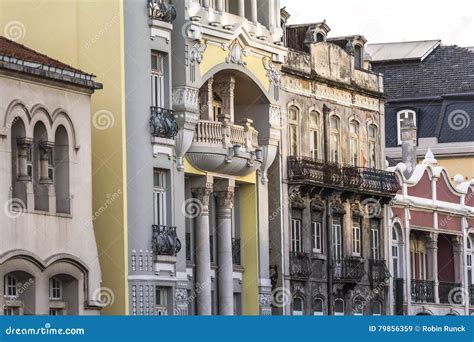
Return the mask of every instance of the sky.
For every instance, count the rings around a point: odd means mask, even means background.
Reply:
[[[361,34],[368,38],[368,43],[395,42],[421,40],[441,39],[444,45],[457,45],[465,47],[474,47],[474,0],[450,0],[446,1],[434,0],[430,1],[424,0],[326,0],[281,0],[281,6],[286,8],[291,15],[289,24],[319,22],[325,19],[331,30],[328,37]]]

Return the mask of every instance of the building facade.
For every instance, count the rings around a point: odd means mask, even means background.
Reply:
[[[465,181],[458,175],[452,183],[446,169],[440,166],[430,150],[421,164],[413,165],[413,171],[409,173],[406,163],[401,163],[388,169],[396,173],[401,185],[401,189],[392,202],[388,223],[391,230],[387,239],[390,256],[390,272],[392,276],[390,283],[390,314],[399,315],[471,315],[474,311],[472,258],[473,248],[473,207],[474,181]]]
[[[399,189],[394,173],[384,171],[384,117],[383,78],[369,70],[370,65],[364,58],[365,39],[361,36],[328,39],[329,26],[324,22],[308,25],[286,26],[286,44],[289,48],[287,61],[283,67],[282,85],[283,117],[282,141],[277,159],[269,171],[272,193],[281,193],[280,198],[274,197],[270,204],[270,262],[274,298],[273,313],[288,315],[380,315],[387,313],[388,291],[386,285],[389,275],[385,261],[386,251],[386,205]]]
[[[401,137],[401,126],[404,118],[409,117],[415,122],[417,129],[417,160],[422,161],[429,148],[452,177],[460,174],[464,176],[466,181],[474,177],[474,131],[472,127],[473,120],[474,78],[474,53],[469,49],[456,46],[445,46],[438,40],[422,41],[367,45],[374,71],[384,74],[384,85],[387,98],[386,105],[386,138],[387,156],[393,159],[395,164],[402,160]]]
[[[0,36],[0,99],[1,131],[0,135],[1,151],[1,197],[2,209],[0,217],[2,237],[0,245],[0,286],[3,290],[0,300],[3,315],[98,315],[101,308],[101,274],[92,218],[91,133],[91,95],[102,85],[95,82],[95,77]]]

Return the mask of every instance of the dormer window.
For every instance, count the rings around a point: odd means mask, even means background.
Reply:
[[[358,69],[363,69],[363,50],[362,46],[358,45],[355,45],[354,49],[355,59],[355,68]]]
[[[316,35],[316,39],[315,39],[317,43],[322,42],[326,41],[325,40],[325,35],[323,33],[319,32]]]
[[[403,125],[404,120],[407,120],[407,122],[412,122],[415,128],[417,127],[416,116],[416,115],[415,111],[411,110],[402,110],[397,113],[397,135],[398,145],[402,144],[401,136],[401,132]]]

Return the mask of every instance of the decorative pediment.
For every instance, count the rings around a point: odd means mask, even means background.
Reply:
[[[241,65],[242,66],[246,66],[247,63],[242,58],[248,54],[244,47],[237,38],[230,45],[228,48],[229,52],[228,56],[226,59],[226,63],[231,64],[229,63]],[[227,47],[223,45],[223,48],[227,49]]]

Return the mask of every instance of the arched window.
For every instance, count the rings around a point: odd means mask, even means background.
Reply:
[[[355,59],[355,68],[358,69],[362,69],[363,67],[363,48],[359,45],[355,45],[354,49]]]
[[[325,40],[325,35],[323,33],[319,32],[316,35],[316,40],[317,44],[319,42],[324,42]]]
[[[12,275],[6,275],[5,278],[5,286],[4,293],[6,297],[16,297],[18,296],[17,287],[17,278]]]
[[[362,316],[364,313],[364,306],[365,308],[364,301],[360,298],[358,298],[354,300],[353,312],[355,316]]]
[[[330,138],[331,136],[330,143],[330,161],[335,162],[339,163],[340,161],[340,119],[336,116],[334,115],[330,117]]]
[[[473,239],[471,235],[470,234],[467,238],[467,244],[466,242],[467,250],[467,260],[466,262],[467,266],[467,270],[468,276],[467,274],[468,285],[473,285],[474,283],[473,260],[474,256]]]
[[[400,258],[399,260],[400,255],[399,238],[398,236],[397,225],[392,226],[392,270],[394,279],[395,279],[399,278],[400,270],[399,271],[400,263]]]
[[[299,154],[299,125],[298,127],[299,121],[299,111],[297,107],[292,106],[289,110],[288,116],[289,124],[289,140],[290,155],[293,156],[298,156]]]
[[[343,316],[344,314],[344,300],[340,298],[336,298],[334,302],[334,315],[337,316]]]
[[[313,299],[313,315],[316,316],[320,316],[324,315],[324,302],[322,298],[317,297]]]
[[[407,110],[402,110],[397,113],[397,135],[398,145],[402,144],[401,136],[401,132],[403,125],[404,120],[408,120],[408,122],[412,122],[415,128],[416,126],[417,128],[417,122],[416,115],[415,111],[406,109]]]
[[[59,213],[70,214],[70,192],[69,169],[69,143],[67,131],[63,126],[59,126],[55,133],[54,174],[54,179],[56,195],[56,211]]]
[[[371,124],[368,128],[368,151],[369,167],[372,168],[377,168],[377,128],[375,125]]]
[[[351,165],[356,166],[360,165],[359,164],[359,126],[358,122],[353,120],[350,124],[350,138],[349,143],[350,157],[350,161]]]
[[[378,301],[373,301],[371,304],[371,311],[373,316],[381,316],[382,314],[382,304]]]
[[[320,135],[319,133],[320,117],[319,113],[315,111],[311,111],[310,114],[309,126],[310,132],[310,152],[311,156],[314,160],[319,158]]]
[[[302,316],[304,311],[304,302],[302,298],[300,297],[294,297],[293,302],[293,315],[296,316]]]
[[[53,184],[54,173],[52,172],[54,157],[54,150],[52,144],[48,142],[47,133],[45,126],[42,122],[38,122],[35,126],[34,131],[33,162],[33,181],[35,197],[35,210],[44,211],[49,211],[49,185]]]

